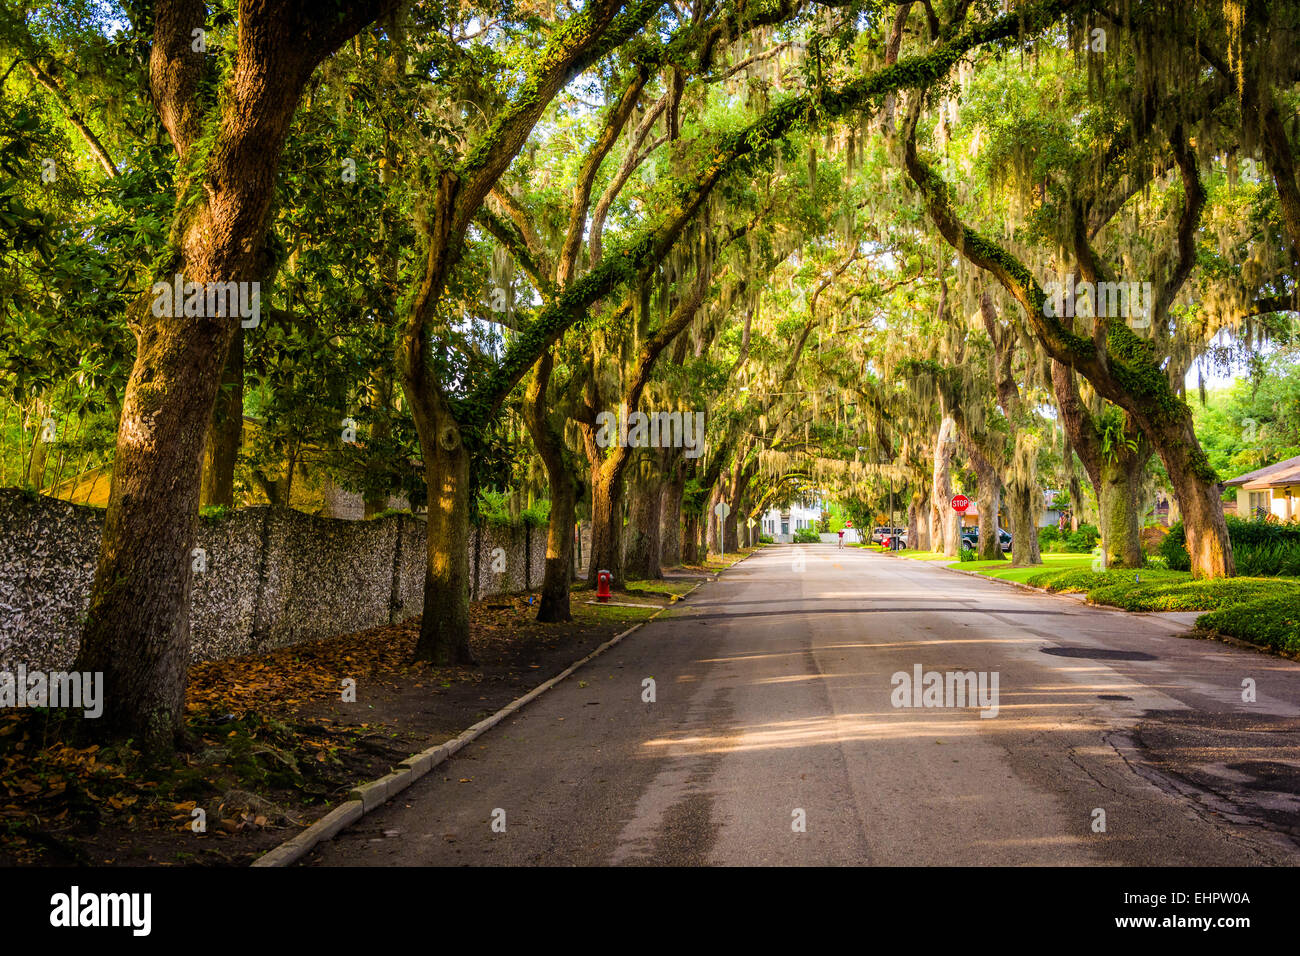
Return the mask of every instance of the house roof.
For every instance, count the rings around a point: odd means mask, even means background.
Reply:
[[[1300,483],[1300,455],[1250,472],[1225,482],[1229,486],[1237,486],[1248,490],[1279,487]]]

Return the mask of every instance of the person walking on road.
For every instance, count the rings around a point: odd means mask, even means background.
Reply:
[[[838,548],[843,550],[844,544],[844,536],[845,532],[842,528],[838,533]]]

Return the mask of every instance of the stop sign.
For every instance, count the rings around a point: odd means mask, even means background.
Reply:
[[[959,513],[963,513],[967,511],[971,503],[968,497],[962,494],[955,495],[951,502],[952,508]]]

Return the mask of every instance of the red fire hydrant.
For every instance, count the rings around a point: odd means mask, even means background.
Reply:
[[[601,569],[598,573],[598,585],[597,600],[601,602],[608,602],[611,596],[610,585],[612,577],[611,572]]]

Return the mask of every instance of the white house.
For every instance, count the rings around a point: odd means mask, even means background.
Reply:
[[[760,529],[763,534],[770,536],[777,542],[790,543],[795,533],[803,529],[815,529],[824,512],[819,503],[809,508],[796,503],[786,509],[772,508],[761,517]]]
[[[1239,487],[1237,509],[1238,516],[1246,518],[1262,514],[1272,514],[1282,521],[1300,520],[1300,455],[1248,473],[1227,481],[1226,485]]]

